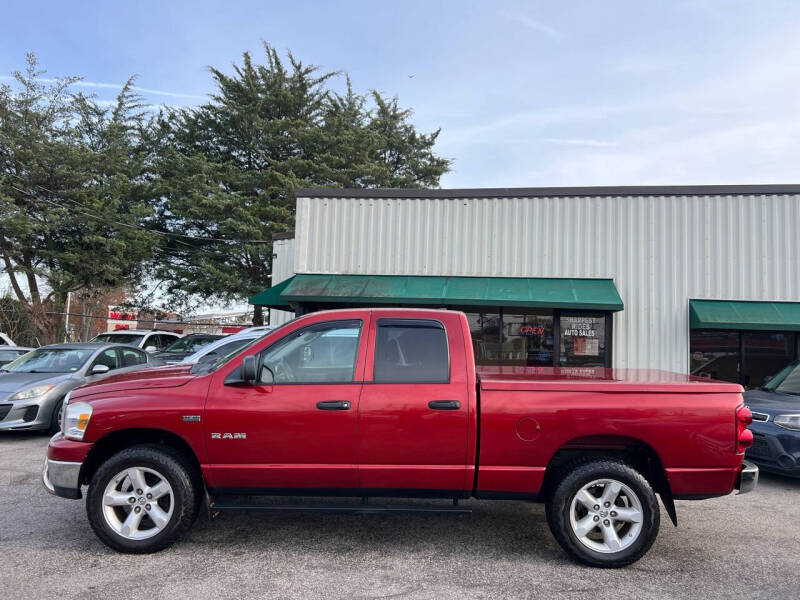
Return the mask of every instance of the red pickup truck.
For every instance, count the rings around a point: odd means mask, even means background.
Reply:
[[[516,499],[545,502],[548,522],[557,541],[573,558],[593,566],[622,566],[636,561],[651,547],[660,526],[658,493],[669,516],[677,524],[673,499],[698,499],[748,491],[756,485],[758,468],[743,462],[744,451],[752,442],[749,410],[743,406],[740,386],[670,373],[592,369],[493,368],[476,370],[468,321],[462,312],[420,309],[359,309],[319,312],[300,317],[218,361],[161,368],[116,376],[74,390],[65,402],[62,432],[51,439],[43,471],[43,483],[52,494],[77,499],[87,484],[87,515],[94,531],[108,546],[123,552],[141,553],[162,550],[187,530],[205,505],[210,515],[228,509],[355,511],[469,512],[461,498]],[[376,497],[448,499],[405,504],[375,503]],[[309,496],[327,498],[309,503]]]

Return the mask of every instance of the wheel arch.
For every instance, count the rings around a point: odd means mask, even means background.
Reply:
[[[562,445],[553,455],[547,465],[540,495],[545,499],[549,498],[565,470],[572,467],[575,463],[598,458],[615,458],[623,460],[641,473],[659,495],[674,525],[677,525],[677,517],[668,478],[659,454],[651,445],[640,439],[630,436],[611,434],[602,434],[576,437]]]
[[[170,431],[156,428],[135,428],[121,430],[110,433],[94,443],[85,460],[81,469],[80,478],[81,483],[88,484],[99,467],[111,456],[127,448],[138,446],[144,446],[159,447],[178,455],[192,472],[192,476],[202,483],[202,473],[199,460],[195,452],[188,442],[178,435]]]

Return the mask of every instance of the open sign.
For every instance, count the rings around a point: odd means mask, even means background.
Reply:
[[[544,327],[536,325],[524,325],[520,327],[520,335],[526,336],[539,335],[544,335]]]

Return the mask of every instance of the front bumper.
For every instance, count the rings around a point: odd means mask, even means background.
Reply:
[[[51,423],[54,408],[58,403],[58,398],[52,397],[49,394],[23,401],[5,402],[0,405],[0,430],[24,430],[47,429]]]
[[[42,483],[47,491],[57,496],[70,499],[80,499],[82,496],[80,486],[80,470],[83,463],[77,462],[56,461],[45,456],[42,473]]]
[[[758,482],[759,472],[758,466],[748,461],[743,461],[742,468],[737,478],[736,486],[735,486],[738,491],[737,494],[743,494],[752,491],[756,488]]]
[[[750,427],[754,435],[754,445],[746,451],[746,460],[757,464],[762,470],[792,477],[800,477],[800,432],[784,429],[774,424],[771,416],[769,422],[754,422]]]

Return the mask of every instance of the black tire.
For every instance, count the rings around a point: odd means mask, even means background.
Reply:
[[[94,474],[89,485],[86,503],[87,516],[94,532],[106,545],[119,552],[137,554],[152,553],[165,549],[186,533],[196,519],[200,507],[201,491],[194,481],[190,467],[179,453],[153,446],[136,446],[122,451],[110,457]],[[135,467],[147,469],[157,472],[168,482],[172,490],[172,514],[163,529],[151,537],[144,539],[130,539],[115,530],[109,523],[104,513],[103,496],[107,485],[119,474],[126,469]]]
[[[592,460],[577,464],[570,468],[565,469],[563,477],[556,487],[546,506],[546,513],[548,524],[557,542],[575,560],[592,567],[615,568],[626,566],[636,562],[650,549],[658,534],[660,523],[660,513],[657,497],[647,480],[637,471],[623,461],[609,458]],[[625,485],[637,496],[641,506],[641,528],[633,541],[627,546],[616,552],[603,552],[595,550],[580,540],[573,529],[570,518],[573,499],[583,487],[595,481],[604,479],[613,480]],[[598,528],[591,533],[597,537],[602,536],[602,526],[605,521],[601,516]],[[624,528],[633,526],[622,523],[617,525]]]
[[[51,436],[61,431],[61,416],[63,409],[63,398],[60,398],[54,407],[51,418],[51,421],[47,431]]]

